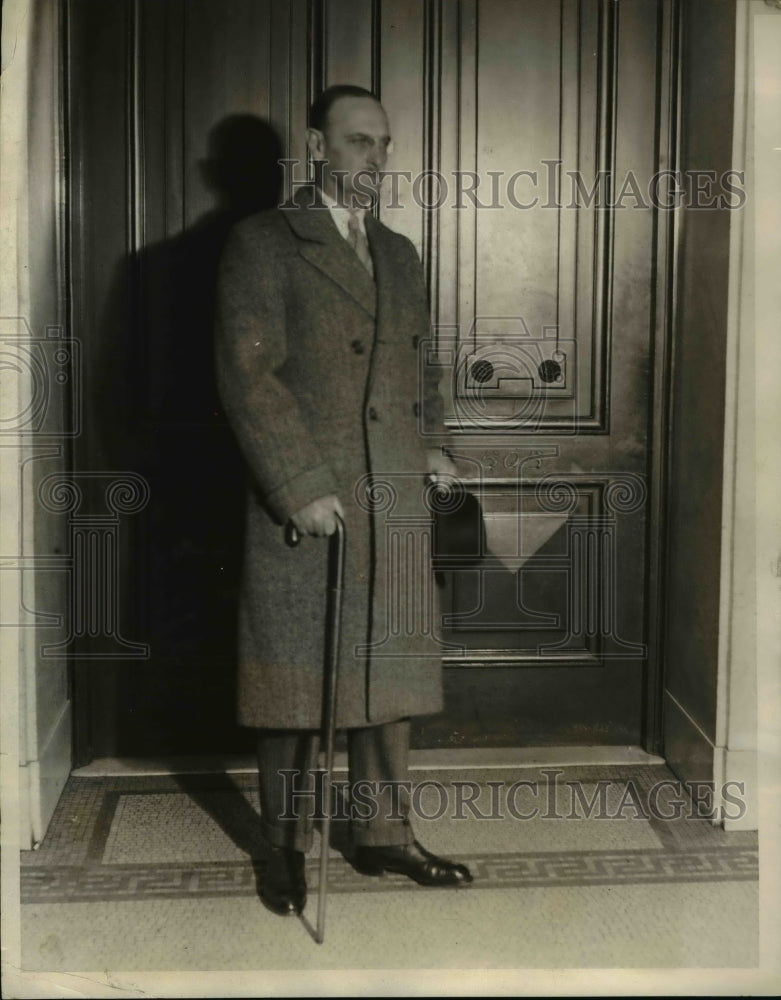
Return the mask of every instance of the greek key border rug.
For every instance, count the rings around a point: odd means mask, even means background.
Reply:
[[[425,772],[412,780],[428,784],[427,812],[414,825],[425,845],[469,864],[476,880],[468,890],[664,883],[758,881],[758,835],[750,832],[726,833],[698,815],[695,807],[676,787],[676,779],[663,765],[564,767],[557,769],[555,801],[550,798],[551,771],[539,768]],[[57,903],[256,895],[265,864],[259,829],[254,776],[247,774],[70,778],[46,836],[38,850],[22,852],[22,903]],[[328,890],[338,894],[417,890],[415,884],[401,876],[364,877],[355,871],[345,856],[344,823],[333,822]],[[496,795],[518,783],[529,798],[524,804],[516,793],[511,811],[496,809]],[[596,815],[594,792],[601,782],[606,790],[602,815]],[[308,862],[310,885],[317,885],[318,858],[315,852]],[[541,815],[526,820],[536,791]],[[431,789],[441,787],[439,809]],[[545,814],[559,810],[554,824]]]

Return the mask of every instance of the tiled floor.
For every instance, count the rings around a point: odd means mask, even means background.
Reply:
[[[751,967],[757,962],[757,835],[725,832],[694,816],[664,766],[560,767],[555,777],[541,769],[422,772],[414,780],[441,783],[442,793],[430,783],[416,800],[420,816],[414,821],[419,838],[432,849],[467,862],[475,875],[474,885],[457,891],[423,889],[399,875],[372,879],[357,874],[342,854],[346,827],[337,821],[332,829],[327,941],[319,948],[310,935],[314,897],[303,920],[277,918],[265,910],[256,896],[265,854],[258,833],[256,784],[253,775],[198,775],[71,778],[43,845],[22,860],[23,966],[27,969],[210,969],[393,968]],[[317,851],[308,861],[311,896],[317,889]],[[537,817],[520,819],[537,805]]]

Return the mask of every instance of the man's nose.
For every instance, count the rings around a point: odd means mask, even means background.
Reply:
[[[385,164],[386,158],[385,151],[379,146],[370,150],[367,157],[367,166],[374,170],[379,170],[383,168]]]

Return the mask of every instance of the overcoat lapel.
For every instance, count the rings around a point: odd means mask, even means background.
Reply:
[[[374,282],[363,266],[355,253],[339,232],[327,208],[316,203],[311,189],[304,189],[295,200],[295,207],[284,208],[284,215],[296,235],[300,239],[299,254],[336,283],[372,317],[376,315],[376,288]]]
[[[403,298],[405,290],[398,280],[398,264],[394,259],[396,242],[394,234],[380,223],[368,212],[365,217],[366,232],[374,264],[377,310],[375,343],[376,347],[372,365],[369,374],[367,391],[370,391],[378,366],[378,356],[389,339],[388,331],[392,330],[394,325],[394,317]]]

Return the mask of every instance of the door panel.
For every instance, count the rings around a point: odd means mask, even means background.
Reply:
[[[88,240],[75,268],[74,307],[81,319],[89,379],[116,399],[121,444],[106,451],[94,429],[112,422],[96,400],[79,446],[81,468],[132,469],[149,480],[152,502],[124,531],[122,609],[124,634],[152,648],[143,664],[81,666],[80,698],[90,705],[84,754],[176,753],[247,749],[250,736],[233,725],[233,620],[240,553],[240,466],[214,394],[210,357],[212,296],[219,249],[232,221],[276,198],[275,149],[298,162],[281,178],[286,188],[305,177],[304,132],[308,102],[326,84],[352,82],[375,88],[388,112],[395,141],[391,168],[401,171],[395,204],[381,207],[383,221],[412,239],[422,256],[432,302],[433,345],[421,345],[421,363],[442,365],[454,453],[484,515],[484,546],[476,553],[444,556],[453,539],[440,538],[438,579],[444,614],[446,712],[416,724],[415,739],[420,746],[641,742],[649,669],[645,657],[647,495],[649,491],[655,216],[628,194],[621,209],[607,208],[631,170],[643,192],[655,167],[663,80],[656,75],[668,58],[668,3],[652,0],[384,0],[380,3],[294,0],[137,0],[108,4],[70,0],[75,193],[89,192],[81,225]],[[457,533],[475,512],[468,503],[452,522]],[[96,28],[106,37],[103,49],[86,51]]]
[[[447,653],[450,714],[422,724],[420,740],[482,741],[490,731],[495,742],[638,743],[644,739],[647,467],[649,462],[651,321],[655,219],[646,194],[656,164],[658,4],[535,3],[472,3],[450,42],[454,58],[462,60],[451,89],[440,94],[458,125],[458,141],[439,168],[475,170],[483,184],[494,175],[505,190],[502,209],[466,205],[432,249],[441,266],[438,289],[440,361],[451,375],[450,422],[463,468],[484,509],[485,557],[445,576],[446,637],[465,651]],[[528,182],[516,189],[519,208],[505,185],[515,174]]]

